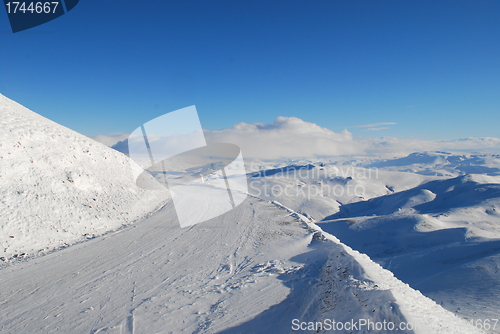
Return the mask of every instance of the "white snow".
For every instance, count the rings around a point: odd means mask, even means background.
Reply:
[[[159,191],[145,191],[137,187],[132,179],[130,160],[126,156],[75,132],[38,115],[0,94],[0,256],[6,260],[15,256],[35,255],[75,243],[119,228],[124,224],[128,224],[152,211],[167,199],[168,194],[164,188],[159,187]]]
[[[189,203],[176,208],[164,187],[153,190],[140,190],[133,181],[130,162],[126,156],[48,120],[0,95],[1,128],[0,133],[0,241],[4,249],[4,266],[0,270],[0,331],[15,333],[248,333],[332,332],[325,329],[293,330],[294,319],[309,326],[330,319],[338,322],[411,323],[414,328],[400,333],[475,333],[481,331],[462,318],[480,320],[496,318],[500,305],[495,299],[500,291],[498,280],[500,234],[498,158],[494,155],[438,153],[428,152],[412,155],[406,159],[335,161],[273,161],[248,163],[249,196],[233,210],[205,222],[181,229],[176,216],[193,214]],[[298,129],[299,120],[283,119],[267,135],[285,129]],[[388,329],[375,331],[364,328],[355,333],[391,333]],[[318,131],[330,136],[335,135],[310,124],[308,133]],[[254,131],[243,123],[240,130]],[[54,252],[46,251],[77,243]],[[482,175],[464,175],[472,171]],[[205,186],[215,181],[207,178]]]
[[[500,216],[498,212],[500,205],[500,177],[481,174],[462,175],[463,161],[475,159],[476,164],[469,164],[470,168],[487,170],[496,175],[497,162],[495,156],[481,155],[482,165],[476,161],[479,154],[466,157],[447,156],[449,160],[462,161],[459,165],[450,163],[447,167],[448,172],[460,176],[426,182],[414,188],[343,206],[337,213],[327,218],[319,225],[324,229],[355,249],[366,254],[392,272],[399,278],[433,299],[449,310],[470,320],[497,319],[500,303],[497,297],[500,291],[498,272],[500,267]],[[400,164],[400,160],[384,162],[387,168],[406,168],[408,164]],[[423,163],[419,168],[423,170],[432,167]],[[500,332],[500,327],[496,325],[495,332]]]
[[[366,256],[354,251],[326,233],[322,237],[316,225],[305,223],[304,218],[276,203],[251,198],[220,218],[185,229],[178,228],[172,204],[167,205],[155,215],[121,231],[7,268],[1,271],[0,296],[2,308],[2,327],[9,332],[57,333],[290,333],[293,319],[308,322],[329,319],[344,321],[365,319],[374,322],[411,322],[418,333],[476,333],[475,329],[465,322],[399,281]]]
[[[316,163],[300,163],[289,166],[270,168],[264,171],[253,171],[249,173],[249,193],[270,200],[276,200],[293,209],[317,220],[321,220],[337,212],[342,205],[360,201],[412,188],[426,181],[443,178],[402,172],[379,170],[375,168],[366,168],[340,164],[330,164],[324,165]],[[256,165],[248,164],[255,167]]]

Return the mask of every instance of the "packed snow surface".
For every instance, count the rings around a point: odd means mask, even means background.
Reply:
[[[168,205],[154,215],[118,232],[1,270],[0,297],[2,310],[1,327],[10,333],[291,333],[294,318],[304,322],[313,322],[331,319],[341,322],[365,320],[375,322],[411,323],[416,330],[402,333],[476,333],[475,328],[400,281],[367,257],[343,245],[334,237],[323,233],[313,224],[308,224],[304,218],[279,204],[249,197],[243,204],[219,218],[184,229],[178,228],[172,204]]]

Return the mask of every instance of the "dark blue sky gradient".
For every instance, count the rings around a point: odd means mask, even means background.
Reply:
[[[0,10],[0,92],[48,118],[87,135],[129,133],[141,124],[159,115],[191,105],[196,105],[204,128],[221,129],[242,121],[271,123],[278,116],[295,116],[337,131],[347,128],[355,135],[432,139],[450,139],[466,137],[500,136],[500,1],[409,1],[348,1],[128,1],[82,0],[71,12],[47,24],[12,35],[4,9]],[[354,126],[381,122],[396,122],[390,129],[366,132]]]

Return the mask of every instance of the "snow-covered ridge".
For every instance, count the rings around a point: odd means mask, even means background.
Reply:
[[[412,325],[413,330],[399,332],[428,333],[481,333],[482,331],[438,305],[433,301],[399,280],[390,272],[371,260],[367,255],[361,253],[342,243],[338,238],[324,231],[316,224],[301,214],[273,200],[274,205],[288,211],[299,221],[314,233],[312,239],[329,243],[330,252],[329,259],[322,269],[322,287],[315,290],[316,300],[310,305],[311,309],[319,302],[320,306],[318,311],[311,313],[316,314],[316,321],[322,321],[327,318],[346,323],[350,321],[354,315],[358,319],[370,319],[373,323],[385,321],[395,323],[406,322]],[[382,329],[377,333],[392,333],[392,330]],[[360,328],[359,332],[368,333],[372,331]],[[325,330],[320,332],[329,332]]]
[[[474,321],[478,319],[496,319],[500,305],[497,297],[500,290],[498,271],[500,267],[500,217],[498,213],[500,205],[500,180],[499,176],[477,175],[464,175],[458,177],[428,182],[414,188],[343,206],[338,213],[326,218],[320,225],[322,229],[334,235],[354,249],[369,255],[371,259],[393,272],[398,278],[407,283],[449,310],[467,319]],[[490,329],[498,334],[498,326]]]
[[[347,164],[339,162],[306,164],[298,162],[291,166],[271,165],[270,169],[254,172],[249,179],[251,189],[257,194],[264,194],[266,199],[277,202],[306,217],[315,219],[322,230],[338,238],[341,242],[355,250],[366,254],[373,260],[392,272],[397,278],[431,298],[446,309],[470,321],[482,321],[486,319],[496,319],[500,305],[497,297],[500,290],[498,275],[500,264],[500,209],[500,178],[496,173],[498,167],[498,155],[481,153],[457,155],[441,152],[425,152],[412,154],[406,158],[382,161],[384,166],[354,161]],[[499,333],[500,327],[490,326],[489,332]],[[362,193],[348,192],[362,185]],[[474,172],[486,174],[465,174],[465,170]]]
[[[167,199],[167,192],[161,188],[157,191],[146,191],[137,187],[132,179],[129,159],[124,155],[39,115],[0,94],[0,257],[5,260],[14,257],[31,255],[51,250],[101,234],[127,224],[152,211]]]

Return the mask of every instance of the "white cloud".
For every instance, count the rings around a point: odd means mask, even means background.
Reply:
[[[347,129],[340,132],[335,132],[313,123],[307,122],[295,117],[278,117],[272,124],[256,123],[252,124],[244,123],[238,123],[231,128],[213,131],[204,130],[207,142],[231,143],[239,146],[245,158],[273,159],[284,158],[314,158],[328,156],[367,156],[390,157],[401,156],[420,151],[433,151],[438,150],[445,151],[486,152],[500,152],[500,138],[467,138],[455,140],[431,141],[390,137],[356,139]],[[126,141],[121,141],[113,147],[119,151],[126,152],[127,146]]]
[[[395,125],[398,123],[392,122],[383,122],[379,123],[376,123],[363,125],[355,126],[355,128],[373,128],[388,125]],[[386,129],[385,127],[384,129]]]
[[[271,159],[280,158],[312,158],[324,156],[334,156],[365,155],[387,157],[401,156],[418,151],[432,151],[436,150],[465,151],[500,152],[500,138],[468,138],[455,140],[437,141],[431,141],[412,139],[403,139],[391,137],[356,139],[347,129],[339,133],[331,131],[316,124],[307,122],[295,117],[277,117],[273,124],[254,123],[256,124],[239,123],[229,129],[214,131],[204,131],[208,142],[226,142],[238,145],[242,150],[244,157],[251,158]],[[383,124],[390,125],[397,123],[379,123],[362,126],[368,128]]]
[[[389,129],[389,127],[376,127],[372,128],[368,128],[362,131],[377,131],[382,130]]]
[[[342,155],[359,154],[363,153],[363,148],[357,146],[358,142],[354,140],[352,134],[347,130],[337,133],[313,123],[306,122],[296,117],[277,117],[273,124],[254,123],[256,124],[239,123],[229,129],[225,129],[216,131],[205,131],[207,142],[226,142],[238,145],[242,149],[243,157],[268,159],[290,157],[307,157],[329,155]]]

